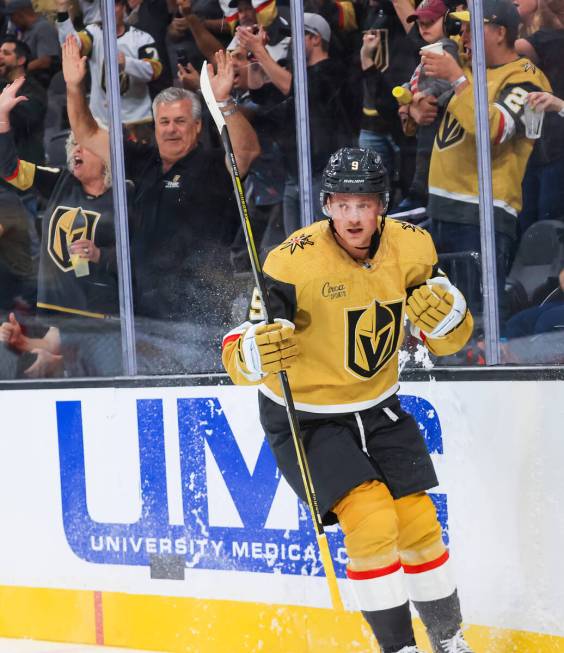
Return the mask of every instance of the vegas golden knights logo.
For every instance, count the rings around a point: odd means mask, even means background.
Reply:
[[[130,87],[130,79],[128,74],[123,71],[121,71],[118,78],[119,80],[120,95],[122,96],[126,94]],[[104,93],[107,93],[105,75],[105,65],[103,65],[102,70],[100,84]]]
[[[75,207],[57,206],[50,219],[47,250],[52,260],[62,271],[67,272],[73,270],[70,253],[70,245],[74,242],[81,239],[94,240],[97,223],[100,217],[100,213]]]
[[[346,310],[346,368],[355,375],[367,379],[373,377],[393,356],[397,347],[401,329],[403,310],[403,301],[379,302],[375,299],[372,304],[363,308]]]
[[[447,112],[440,126],[436,136],[436,144],[439,149],[446,149],[462,141],[465,135],[465,131],[456,118]]]

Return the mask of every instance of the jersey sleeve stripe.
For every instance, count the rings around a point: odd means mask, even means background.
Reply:
[[[356,16],[353,3],[348,0],[338,0],[336,3],[338,11],[338,27],[347,32],[358,28],[357,23]]]
[[[153,73],[152,80],[155,80],[161,75],[162,71],[162,66],[161,62],[155,59],[144,58],[143,61],[149,63],[153,69]]]
[[[276,11],[276,5],[274,1],[275,0],[266,0],[266,1],[259,4],[255,9],[256,14],[258,14],[262,12],[269,12]],[[271,17],[274,18],[275,16]]]
[[[93,38],[91,34],[86,30],[84,30],[77,33],[81,43],[81,54],[85,56],[90,56],[92,52],[93,42]]]
[[[495,145],[500,143],[503,136],[505,126],[505,122],[504,117],[502,112],[500,112],[499,116],[499,120],[498,131],[494,140]]]
[[[226,334],[223,338],[222,345],[222,350],[230,343],[235,341],[239,339],[243,335],[244,335],[248,328],[252,326],[252,325],[248,320],[233,329]]]
[[[497,103],[494,105],[498,110],[500,114],[500,126],[494,142],[497,145],[505,142],[511,138],[515,132],[515,122],[513,117],[504,107]]]
[[[19,190],[27,190],[33,186],[36,168],[35,164],[22,160],[18,160],[16,168],[12,174],[4,179]]]
[[[229,335],[227,335],[223,338],[222,345],[222,350],[229,344],[232,342],[236,341],[241,337],[242,333],[238,333]]]
[[[5,179],[5,180],[10,182],[18,176],[20,165],[20,160],[18,159],[15,170],[9,175],[3,178]]]

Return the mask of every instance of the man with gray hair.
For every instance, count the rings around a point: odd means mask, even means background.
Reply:
[[[131,228],[132,263],[135,285],[135,312],[146,324],[150,321],[155,334],[167,333],[160,355],[150,361],[150,373],[207,372],[221,369],[219,356],[222,328],[229,322],[233,295],[228,289],[233,283],[233,274],[230,266],[229,249],[238,225],[238,214],[230,176],[224,160],[223,150],[205,148],[198,142],[202,128],[201,107],[198,96],[184,89],[169,88],[158,94],[153,103],[156,146],[124,142],[126,176],[135,183]],[[63,47],[63,69],[67,86],[68,113],[72,128],[79,142],[107,160],[109,156],[108,133],[95,122],[89,110],[82,87],[86,67],[74,39],[67,39]],[[228,126],[240,175],[245,176],[251,163],[260,151],[256,133],[230,97],[234,74],[230,56],[221,51],[216,54],[217,72],[209,67],[210,83]],[[202,356],[210,350],[214,356],[212,363],[204,363]],[[165,345],[173,348],[167,353]]]

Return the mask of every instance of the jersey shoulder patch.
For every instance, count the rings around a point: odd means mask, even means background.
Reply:
[[[410,231],[414,233],[417,233],[423,236],[427,233],[426,231],[416,225],[414,225],[408,222],[402,221],[398,221],[401,227],[404,231]]]
[[[287,240],[282,243],[279,247],[279,251],[287,251],[287,253],[291,255],[298,251],[302,251],[306,249],[306,246],[314,246],[314,241],[312,240],[313,234],[305,232],[298,235],[294,234]]]
[[[295,231],[279,245],[270,251],[265,262],[265,271],[274,278],[286,282],[295,283],[297,279],[302,279],[306,273],[305,271],[318,265],[312,262],[318,260],[323,239],[322,229],[326,226],[321,222],[316,222],[311,225]]]

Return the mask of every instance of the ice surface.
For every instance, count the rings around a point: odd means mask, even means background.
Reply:
[[[55,642],[46,642],[29,640],[7,639],[0,638],[0,653],[146,653],[148,652],[130,649],[107,647],[108,646],[93,646],[78,644],[66,644]],[[168,653],[164,651],[152,653]]]

